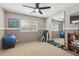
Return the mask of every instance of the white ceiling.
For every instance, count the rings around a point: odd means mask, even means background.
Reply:
[[[79,12],[77,12],[73,14],[70,16],[74,16],[79,15]]]
[[[52,15],[52,20],[63,21],[64,21],[64,12],[62,12],[57,14],[53,16]]]
[[[40,6],[51,6],[51,9],[41,10],[43,13],[43,15],[40,15],[38,12],[34,13],[31,14],[31,13],[33,10],[33,9],[21,6],[23,5],[23,4],[34,7],[36,5],[33,3],[0,3],[1,6],[7,11],[19,13],[27,15],[35,16],[39,17],[43,17],[44,18],[49,17],[53,15],[59,13],[57,12],[62,12],[67,9],[77,4],[75,3],[40,3]]]

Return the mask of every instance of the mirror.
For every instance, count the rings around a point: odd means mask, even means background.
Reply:
[[[62,13],[59,13],[53,16],[51,22],[51,39],[55,42],[59,44],[64,46],[64,45],[65,41],[64,43],[65,39],[65,35],[64,28],[64,22],[65,24],[64,19],[64,12],[60,12]]]

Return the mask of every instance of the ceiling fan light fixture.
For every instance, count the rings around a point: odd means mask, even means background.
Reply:
[[[40,10],[36,8],[35,11],[38,12]]]

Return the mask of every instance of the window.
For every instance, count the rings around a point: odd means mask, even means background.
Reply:
[[[30,31],[38,31],[38,22],[36,21],[30,21]]]
[[[11,28],[18,28],[19,26],[19,20],[15,18],[8,18],[8,27]]]
[[[38,22],[37,21],[27,20],[23,20],[22,18],[21,23],[21,31],[24,32],[37,31],[38,31]]]
[[[53,22],[51,26],[53,32],[54,31],[58,31],[59,29],[59,24],[55,22]]]

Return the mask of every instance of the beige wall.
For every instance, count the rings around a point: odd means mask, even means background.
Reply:
[[[4,35],[4,30],[2,29],[1,28],[4,28],[4,10],[0,7],[0,50],[2,47],[2,38]]]
[[[57,31],[52,31],[51,34],[51,39],[54,39],[59,38],[59,32]]]
[[[76,28],[78,28],[78,25],[74,24],[70,24],[70,15],[72,15],[74,13],[79,12],[79,4],[75,6],[74,6],[71,8],[66,10],[65,13],[65,29],[66,27],[65,32],[65,40],[67,45],[67,33],[70,32],[74,32],[78,30]],[[71,28],[75,28],[75,29],[71,29]]]
[[[67,33],[70,32],[75,32],[76,31],[77,33],[77,29],[70,29],[73,28],[78,28],[78,25],[74,24],[70,24],[70,15],[72,15],[74,13],[79,12],[79,4],[78,4],[74,6],[68,9],[67,9],[63,12],[65,12],[64,18],[65,16],[65,26],[64,24],[65,30],[65,37],[66,47],[67,45]],[[47,18],[46,21],[46,29],[48,29],[50,33],[50,41],[52,37],[51,36],[52,32],[51,31],[51,24],[52,22],[51,21],[53,17],[54,16]]]
[[[16,29],[18,30],[5,30],[5,34],[15,34],[17,38],[17,42],[19,43],[20,42],[27,42],[32,41],[39,40],[42,34],[43,34],[43,30],[41,30],[45,28],[45,24],[46,20],[41,18],[29,16],[15,13],[7,12],[5,14],[6,17],[5,22],[5,27],[8,27],[8,18],[16,18],[20,19],[33,20],[37,20],[38,21],[38,25],[39,31],[37,32],[20,32],[20,30]]]
[[[70,24],[70,15],[71,15],[79,11],[79,5],[75,6],[65,11],[65,28],[78,28],[78,25],[74,24]]]

